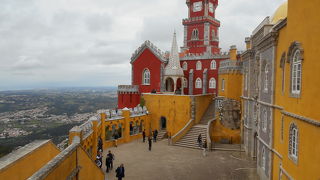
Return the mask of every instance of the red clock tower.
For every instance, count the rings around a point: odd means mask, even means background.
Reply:
[[[184,43],[183,50],[187,50],[191,53],[199,53],[201,54],[206,52],[209,53],[216,54],[220,53],[219,42],[219,33],[218,35],[220,25],[220,21],[215,18],[215,11],[218,5],[218,0],[187,0],[186,5],[187,3],[188,9],[188,18],[183,20],[184,30]]]

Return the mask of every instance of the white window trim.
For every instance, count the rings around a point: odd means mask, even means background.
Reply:
[[[216,89],[216,81],[214,77],[212,77],[209,81],[209,89]]]
[[[301,91],[302,69],[302,62],[299,56],[300,56],[300,50],[296,50],[294,53],[294,54],[291,61],[292,62],[291,69],[291,93],[294,95],[300,95]],[[298,84],[298,79],[300,79],[299,83]],[[297,59],[296,61],[294,60]],[[299,90],[298,88],[299,85]],[[299,68],[300,66],[300,70]]]
[[[216,61],[214,60],[212,60],[210,64],[210,69],[214,69],[213,70],[217,69],[216,66]]]
[[[193,29],[192,34],[192,35],[191,39],[194,40],[198,40],[199,38],[199,31],[196,27],[196,29]]]
[[[221,88],[222,92],[223,91],[225,90],[225,81],[226,80],[222,79]]]
[[[200,89],[202,88],[202,82],[201,78],[197,78],[195,82],[195,88]]]
[[[196,66],[196,70],[202,70],[202,65],[201,61],[197,61]]]
[[[186,61],[184,61],[183,64],[183,70],[187,71],[186,70],[188,69],[188,65]]]
[[[150,85],[151,83],[151,75],[150,70],[146,68],[146,69],[143,70],[143,74],[142,83],[144,85]],[[147,74],[149,77],[146,77]]]
[[[289,155],[290,159],[292,159],[296,164],[298,159],[298,155],[299,149],[298,150],[299,141],[299,131],[297,125],[293,123],[291,123],[289,129]],[[293,137],[294,135],[294,139],[293,141]],[[292,132],[293,130],[294,132],[294,133]],[[293,152],[294,149],[294,154]]]

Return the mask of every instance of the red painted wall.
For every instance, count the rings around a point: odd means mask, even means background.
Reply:
[[[158,93],[160,90],[160,83],[161,79],[160,78],[162,61],[157,58],[147,47],[133,63],[132,65],[133,67],[133,76],[134,74],[133,81],[133,85],[139,85],[139,89],[140,93],[150,93],[154,88]],[[150,72],[151,76],[150,77],[150,85],[143,85],[142,82],[143,71],[147,68],[148,68]]]
[[[118,93],[118,108],[121,109],[125,108],[125,107],[129,108],[133,108],[136,107],[139,103],[140,105],[140,94],[134,93],[136,94],[130,93]]]

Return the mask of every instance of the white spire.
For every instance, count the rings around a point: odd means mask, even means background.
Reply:
[[[169,58],[169,61],[165,69],[164,74],[166,76],[184,76],[183,71],[180,65],[179,55],[177,42],[176,37],[176,32],[174,31],[173,39],[172,42],[172,46]]]

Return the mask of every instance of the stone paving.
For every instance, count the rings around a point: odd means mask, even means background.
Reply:
[[[130,143],[121,145],[116,148],[111,148],[104,150],[103,157],[103,170],[105,173],[105,160],[107,151],[110,150],[115,154],[114,169],[106,175],[106,179],[111,180],[116,179],[115,174],[115,169],[123,162],[125,169],[125,180],[214,180],[237,180],[258,179],[256,173],[256,163],[248,158],[245,158],[244,153],[241,154],[238,152],[216,151],[208,152],[206,157],[203,156],[201,150],[192,149],[173,146],[168,146],[167,140],[154,143],[153,142],[152,151],[148,151],[148,144],[138,140]]]

